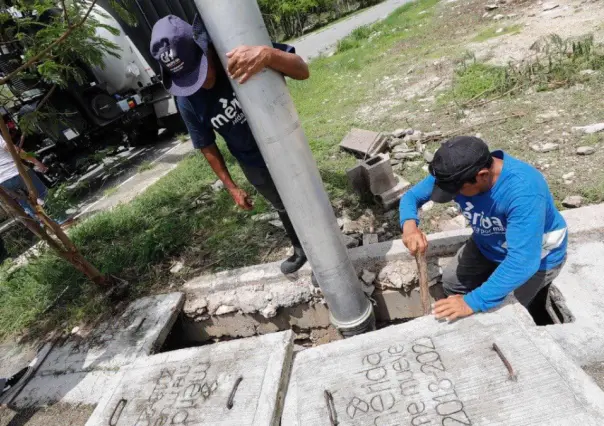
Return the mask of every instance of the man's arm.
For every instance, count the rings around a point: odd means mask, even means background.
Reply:
[[[428,247],[427,239],[424,233],[420,231],[417,225],[419,224],[418,209],[429,200],[433,189],[435,179],[431,176],[428,176],[404,194],[400,202],[399,211],[400,225],[403,233],[402,237],[405,245],[413,255],[417,252],[424,253]]]
[[[222,155],[215,144],[205,147],[199,149],[205,157],[217,177],[222,181],[237,205],[244,210],[251,210],[253,207],[251,200],[247,193],[236,185],[236,184],[232,179]]]
[[[309,71],[308,66],[302,58],[295,53],[287,52],[281,50],[273,47],[263,46],[240,46],[227,53],[228,60],[227,71],[232,79],[238,79],[241,85],[254,75],[267,67],[279,72],[288,77],[298,80],[306,80],[309,76]]]
[[[525,195],[515,199],[512,203],[507,220],[506,241],[508,248],[508,252],[505,259],[483,285],[464,296],[465,302],[471,307],[474,312],[487,310],[497,306],[504,300],[507,295],[525,283],[538,271],[541,261],[541,251],[545,221],[546,199],[540,195]]]

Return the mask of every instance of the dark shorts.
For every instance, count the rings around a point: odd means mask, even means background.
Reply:
[[[240,164],[241,168],[249,182],[255,187],[257,191],[271,203],[278,212],[285,212],[285,208],[283,203],[276,188],[272,178],[267,168],[251,167]]]
[[[442,279],[444,292],[447,296],[455,294],[466,294],[477,288],[485,282],[495,270],[499,264],[488,260],[480,251],[471,237],[466,244],[458,251],[456,255],[444,269]],[[558,275],[565,262],[551,269],[544,271],[538,271],[525,283],[514,291],[514,295],[523,306],[528,307],[531,302],[542,288],[549,286]]]

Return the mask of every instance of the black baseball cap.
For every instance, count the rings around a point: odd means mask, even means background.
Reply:
[[[150,50],[151,54],[160,63],[163,83],[168,92],[176,96],[190,96],[199,90],[206,80],[208,67],[207,53],[211,42],[200,15],[196,15],[192,26],[177,16],[169,15],[156,22],[152,31]]]
[[[475,177],[481,169],[490,167],[493,161],[490,150],[485,142],[477,137],[463,136],[459,136],[448,140],[437,150],[432,161],[429,166],[429,172],[434,176],[436,180],[433,191],[431,195],[431,200],[438,203],[445,203],[451,201],[458,194],[465,182]]]

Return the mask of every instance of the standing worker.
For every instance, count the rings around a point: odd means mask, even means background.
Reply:
[[[455,200],[474,231],[472,236],[445,268],[442,279],[444,292],[449,297],[435,302],[433,312],[437,318],[445,318],[450,321],[496,307],[513,291],[519,302],[527,308],[540,290],[548,287],[560,271],[566,259],[567,239],[566,223],[555,207],[553,197],[543,176],[538,170],[502,151],[490,152],[486,142],[474,137],[456,137],[446,142],[438,149],[430,166],[430,175],[405,194],[400,203],[400,220],[403,242],[412,254],[426,252],[427,238],[418,228],[418,208],[429,200],[439,203]]]
[[[223,137],[230,151],[237,160],[249,182],[275,207],[294,248],[294,254],[281,264],[281,271],[285,274],[296,272],[303,266],[307,259],[305,254],[248,124],[246,118],[230,84],[229,77],[243,84],[254,75],[268,67],[293,79],[302,80],[309,78],[309,68],[302,58],[296,55],[293,47],[276,43],[271,46],[240,46],[227,54],[228,61],[227,72],[223,69],[203,23],[198,14],[192,26],[176,16],[170,15],[158,21],[153,28],[150,48],[152,56],[160,63],[164,85],[168,91],[176,97],[179,110],[191,136],[193,146],[201,151],[217,176],[224,184],[237,206],[245,210],[251,210],[253,206],[249,195],[233,181],[221,153],[215,143],[215,131]]]

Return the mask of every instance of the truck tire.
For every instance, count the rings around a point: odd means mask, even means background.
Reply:
[[[151,120],[146,120],[130,132],[129,137],[129,144],[131,147],[135,147],[147,145],[154,143],[158,140],[158,128],[156,123]]]
[[[175,135],[183,133],[187,134],[188,130],[184,122],[179,113],[178,113],[163,117],[162,116],[160,126],[165,128],[170,134]]]

